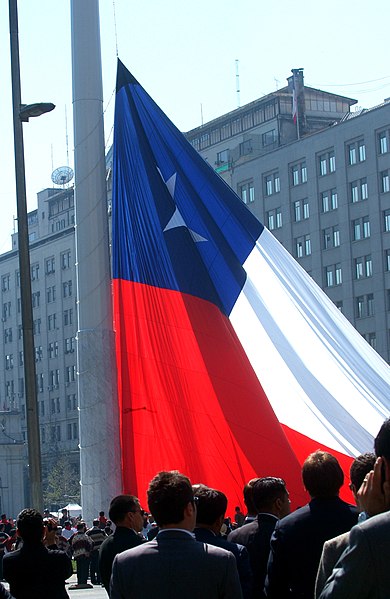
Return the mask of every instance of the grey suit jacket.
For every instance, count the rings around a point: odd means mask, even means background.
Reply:
[[[231,552],[196,540],[184,531],[172,530],[161,531],[154,540],[124,552],[116,556],[113,565],[110,599],[242,599],[242,595],[235,558]]]
[[[324,587],[327,580],[332,573],[333,569],[344,551],[347,547],[349,542],[349,531],[325,542],[323,548],[315,585],[315,599],[318,599]]]
[[[389,599],[390,592],[390,511],[371,518],[365,522],[352,528],[350,532],[349,544],[336,565],[321,594],[319,599],[345,599],[350,597],[354,599]]]

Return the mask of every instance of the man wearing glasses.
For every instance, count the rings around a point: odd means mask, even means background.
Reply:
[[[158,473],[152,480],[147,493],[149,509],[159,527],[159,533],[154,540],[116,556],[113,565],[110,595],[111,599],[169,599],[242,599],[242,595],[235,558],[231,552],[196,540],[192,532],[196,523],[196,502],[190,480],[177,471],[163,472]]]
[[[139,534],[143,526],[143,519],[144,511],[141,509],[138,498],[130,495],[119,495],[110,502],[109,517],[116,526],[115,532],[111,535],[102,543],[99,553],[99,567],[102,583],[109,595],[111,594],[109,588],[113,561],[116,555],[126,550],[141,545],[146,540]]]

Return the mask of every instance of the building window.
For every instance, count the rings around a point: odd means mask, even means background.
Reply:
[[[297,258],[300,258],[306,256],[311,255],[311,242],[310,235],[307,235],[296,238],[294,242],[295,248],[295,254]]]
[[[10,275],[8,274],[1,277],[1,288],[3,292],[8,291],[10,288]]]
[[[4,343],[6,344],[12,342],[12,328],[5,328],[4,331]]]
[[[3,302],[2,315],[3,321],[6,321],[11,315],[11,302],[5,302],[4,304]]]
[[[338,208],[338,198],[336,189],[331,189],[331,190],[323,192],[320,195],[321,208],[324,213],[334,210]]]
[[[68,250],[62,253],[61,254],[60,258],[61,264],[61,268],[64,269],[70,268],[71,264],[71,252],[72,251]]]
[[[58,341],[54,341],[49,343],[48,348],[49,358],[51,359],[57,357],[58,357]]]
[[[335,156],[334,151],[329,151],[319,156],[319,175],[322,176],[335,172],[336,168]]]
[[[388,250],[385,250],[385,269],[386,271],[390,271],[390,249],[386,249]]]
[[[55,272],[55,258],[53,257],[49,257],[51,258],[46,259],[45,264],[45,272],[47,275]]]
[[[278,171],[274,172],[264,176],[264,190],[265,196],[269,196],[274,194],[280,192],[280,180]]]
[[[378,134],[378,148],[379,154],[384,154],[389,152],[389,131],[383,131]]]
[[[47,299],[47,303],[50,303],[55,301],[56,297],[56,289],[55,285],[47,288],[46,293]]]
[[[271,210],[267,212],[267,217],[268,229],[270,230],[274,230],[282,227],[282,214],[281,209],[279,206],[278,208]]]
[[[386,193],[390,191],[390,183],[389,172],[387,169],[386,171],[382,171],[380,174],[380,188],[382,193]]]
[[[294,212],[293,217],[296,223],[302,220],[308,219],[310,215],[308,199],[306,198],[304,199],[295,201],[293,205],[293,210]]]
[[[41,393],[44,391],[44,374],[42,373],[40,373],[36,375],[37,385],[37,391]]]
[[[35,349],[35,362],[39,362],[42,361],[43,354],[43,350],[42,346],[36,346]]]
[[[337,263],[337,264],[330,265],[325,267],[325,287],[331,287],[342,284],[342,275],[341,264]]]
[[[72,296],[72,282],[71,280],[63,283],[63,298],[69,297]]]
[[[323,249],[328,249],[338,247],[340,246],[340,232],[338,226],[333,226],[335,227],[330,227],[323,230]]]
[[[67,409],[68,411],[72,411],[77,410],[77,401],[76,394],[71,394],[67,395]]]
[[[39,278],[39,264],[33,264],[31,267],[31,279],[32,281],[40,279]]]
[[[56,314],[54,313],[55,314],[48,315],[48,330],[51,331],[56,330]]]
[[[71,365],[66,367],[65,376],[65,382],[67,383],[74,382],[76,379],[76,367],[75,365]]]
[[[40,303],[40,291],[38,291],[32,293],[32,304],[33,308],[39,307]]]
[[[374,294],[369,294],[365,295],[356,297],[355,306],[356,318],[362,318],[372,316],[374,315]]]
[[[353,241],[357,241],[371,237],[370,236],[370,224],[368,216],[362,218],[356,219],[352,222],[352,233]]]
[[[353,165],[366,160],[366,151],[364,141],[363,139],[353,142],[347,146],[347,150],[348,160],[349,165]]]
[[[389,232],[390,230],[390,210],[388,209],[383,212],[384,224],[384,230],[385,232]]]
[[[253,150],[252,141],[253,140],[249,139],[239,144],[239,150],[240,156],[245,156],[251,154]]]
[[[366,178],[359,179],[361,180],[354,181],[350,183],[350,192],[351,202],[354,203],[364,200],[368,199],[368,187]]]
[[[296,186],[307,182],[307,171],[306,162],[301,162],[291,166],[290,170],[290,174],[291,182],[292,186]]]
[[[220,165],[229,161],[229,149],[226,149],[222,151],[217,153],[217,159],[216,164],[219,165]]]
[[[355,278],[358,279],[370,277],[372,276],[372,259],[370,255],[366,256],[359,257],[354,260],[354,266]]]
[[[33,321],[33,333],[34,335],[42,333],[41,332],[41,319],[39,318]]]
[[[247,182],[241,183],[238,186],[238,193],[244,203],[246,204],[254,202],[255,197],[253,180]]]
[[[13,354],[6,354],[5,357],[5,368],[6,370],[10,370],[13,369]]]
[[[276,131],[277,130],[273,129],[262,134],[262,146],[265,147],[273,144],[277,141]]]
[[[73,323],[73,309],[66,309],[68,310],[64,310],[63,315],[64,326],[72,325]]]

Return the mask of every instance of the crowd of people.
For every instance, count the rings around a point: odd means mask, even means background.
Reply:
[[[291,512],[289,494],[286,484],[281,478],[270,476],[251,479],[243,489],[244,512],[237,506],[232,520],[226,517],[228,499],[222,491],[199,484],[192,485],[188,478],[177,471],[161,471],[151,481],[147,492],[148,512],[143,511],[137,496],[119,495],[110,502],[109,522],[101,511],[89,529],[81,519],[70,521],[65,513],[58,522],[49,512],[43,515],[33,509],[25,509],[18,516],[16,527],[3,514],[0,525],[2,575],[9,584],[9,593],[1,584],[0,599],[64,599],[68,597],[65,583],[72,573],[72,557],[77,567],[77,588],[87,588],[102,584],[111,599],[285,599],[371,598],[388,599],[390,586],[390,535],[390,418],[383,424],[375,440],[375,453],[366,453],[355,458],[350,469],[350,486],[356,505],[348,504],[340,498],[340,490],[344,482],[344,475],[336,456],[320,450],[309,455],[302,466],[302,482],[310,497],[309,503]]]

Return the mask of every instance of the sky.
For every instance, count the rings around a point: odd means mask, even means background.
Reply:
[[[390,4],[385,0],[361,1],[347,3],[331,0],[320,6],[310,0],[279,0],[275,2],[260,0],[197,0],[191,3],[183,0],[100,0],[100,11],[106,148],[110,147],[113,139],[114,97],[117,55],[180,130],[187,131],[224,113],[250,102],[285,85],[292,68],[304,68],[305,85],[357,99],[359,107],[375,106],[390,96],[390,72],[386,27],[390,14]],[[36,193],[52,185],[51,172],[63,164],[73,167],[73,145],[70,0],[18,0],[22,103],[28,104],[36,102],[54,102],[55,110],[23,125],[28,210],[36,209]],[[8,0],[0,0],[0,129],[1,133],[0,158],[1,185],[0,254],[10,249],[16,211],[8,7]],[[237,92],[237,64],[239,76],[239,98]]]

